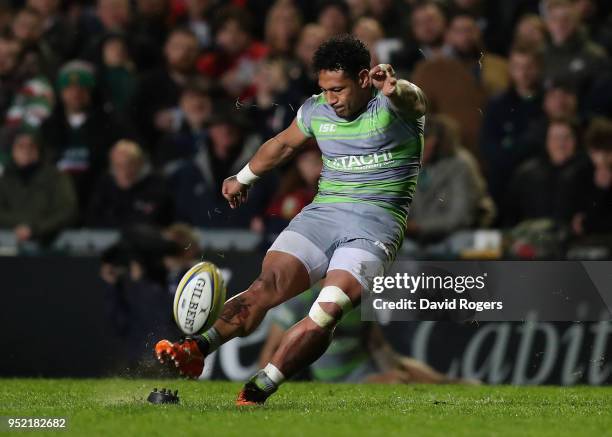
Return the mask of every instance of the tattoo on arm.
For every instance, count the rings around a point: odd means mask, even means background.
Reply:
[[[413,117],[418,118],[424,115],[427,109],[427,101],[423,92],[415,85],[406,80],[400,80],[397,82],[395,94],[390,97],[391,101],[396,108],[407,115]]]
[[[220,316],[220,319],[227,323],[231,325],[238,326],[242,326],[242,325],[248,317],[250,313],[248,304],[244,300],[240,295],[234,299],[232,299],[226,303]]]

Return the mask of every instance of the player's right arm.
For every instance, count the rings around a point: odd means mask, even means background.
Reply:
[[[231,208],[236,208],[247,200],[247,193],[248,189],[258,178],[274,168],[278,166],[293,156],[298,149],[305,144],[308,138],[298,126],[297,119],[294,119],[290,126],[274,137],[265,142],[257,151],[246,166],[237,174],[226,179],[223,184],[222,191],[223,196],[228,200]]]

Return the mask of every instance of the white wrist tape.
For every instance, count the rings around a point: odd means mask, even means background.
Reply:
[[[238,182],[244,185],[251,185],[259,179],[259,176],[253,173],[250,168],[248,162],[238,173],[236,176]]]

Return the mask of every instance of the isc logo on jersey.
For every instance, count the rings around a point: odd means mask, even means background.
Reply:
[[[182,278],[176,290],[173,307],[173,316],[178,327],[184,334],[193,334],[201,332],[209,328],[214,324],[225,301],[226,289],[220,270],[213,264],[208,262],[201,262],[192,267]]]
[[[319,132],[322,133],[328,133],[335,132],[336,130],[336,125],[334,124],[328,123],[324,123],[319,126]]]

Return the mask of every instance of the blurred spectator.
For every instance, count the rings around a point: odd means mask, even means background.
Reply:
[[[484,44],[489,52],[505,54],[510,47],[513,30],[515,23],[515,18],[529,10],[528,7],[529,2],[537,4],[538,0],[527,0],[504,2],[500,2],[484,0],[448,0],[449,8],[449,16],[453,17],[459,15],[469,15],[474,18],[483,36]]]
[[[412,61],[416,66],[411,80],[423,89],[428,98],[430,113],[446,114],[458,121],[461,126],[462,143],[475,155],[479,156],[478,137],[487,90],[486,82],[495,83],[487,78],[495,75],[481,71],[480,35],[472,17],[460,15],[453,19],[453,27],[446,29],[446,21],[442,7],[432,1],[417,5],[412,15],[413,26],[418,45],[415,49],[427,59],[418,63],[419,54],[413,53]],[[493,57],[493,67],[487,67],[487,70],[499,71],[499,64],[497,57]],[[402,69],[403,65],[398,65],[398,69]]]
[[[379,25],[389,37],[398,38],[402,36],[403,30],[403,26],[407,13],[407,9],[394,0],[368,0],[368,15],[379,23]]]
[[[369,0],[347,0],[346,2],[349,8],[350,16],[351,21],[355,21],[360,18],[368,15],[369,11]]]
[[[580,17],[576,8],[571,0],[549,0],[546,4],[546,23],[550,36],[550,40],[546,47],[544,59],[545,74],[547,78],[566,76],[570,78],[576,85],[579,93],[586,91],[598,73],[609,67],[605,52],[602,47],[592,42],[580,27]]]
[[[53,109],[55,100],[54,91],[52,86],[46,78],[42,76],[38,76],[25,82],[14,96],[12,103],[6,114],[3,125],[0,125],[0,165],[4,162],[3,157],[10,148],[13,138],[15,132],[21,128],[27,128],[36,129],[40,127],[42,123],[51,113]]]
[[[35,10],[27,7],[20,10],[13,19],[12,26],[12,33],[22,46],[22,55],[21,68],[26,70],[29,75],[36,75],[41,74],[54,79],[60,61],[57,55],[46,41],[42,37],[44,31],[43,26],[43,17]]]
[[[576,193],[577,211],[572,220],[572,229],[575,234],[582,235],[608,233],[612,231],[612,121],[605,119],[594,119],[586,132],[585,141],[591,163],[591,170],[586,177],[582,178]]]
[[[69,178],[60,173],[43,159],[40,140],[33,134],[22,131],[16,136],[12,148],[12,159],[0,179],[0,228],[12,228],[18,241],[37,240],[41,242],[48,242],[57,232],[73,223],[77,214],[77,202],[75,193]]]
[[[508,85],[508,80],[507,63],[505,59],[497,55],[486,52],[482,39],[482,35],[474,17],[466,14],[462,14],[454,16],[450,23],[445,37],[446,43],[449,47],[452,55],[464,63],[484,89],[488,96],[493,96],[506,89]]]
[[[132,16],[129,0],[97,0],[95,11],[95,16],[91,17],[98,22],[93,25],[96,25],[98,32],[107,33],[118,33],[128,31]],[[93,31],[95,29],[90,28],[86,30]]]
[[[330,36],[333,36],[349,32],[350,28],[350,12],[348,6],[344,0],[325,0],[320,3],[319,11],[318,9],[317,23],[323,27]]]
[[[142,150],[136,143],[126,140],[121,140],[112,147],[110,154],[110,173],[102,176],[92,194],[86,222],[86,226],[102,228],[115,228],[143,224],[163,226],[170,223],[172,219],[172,205],[170,197],[162,179],[152,173],[146,163]]]
[[[160,49],[168,39],[171,32],[171,23],[169,19],[170,11],[170,0],[135,0],[135,9],[129,32],[134,41],[142,42],[146,42],[146,47],[154,48],[155,52],[150,53],[151,59],[146,62],[150,67],[158,63],[161,54]],[[138,46],[139,51],[144,47]]]
[[[292,87],[299,89],[301,91],[304,98],[320,93],[320,88],[318,85],[317,73],[313,68],[313,57],[316,50],[328,37],[327,31],[321,26],[317,24],[307,24],[303,28],[298,40],[295,50],[295,57],[297,60],[297,64],[290,72],[290,77],[292,80]]]
[[[41,39],[43,31],[43,24],[41,15],[34,9],[26,7],[17,12],[11,26],[12,33],[21,47],[17,77],[22,79],[21,85],[17,90],[13,89],[14,93],[4,121],[5,125],[0,127],[0,149],[5,145],[6,138],[5,133],[23,126],[38,128],[44,119],[50,115],[54,101],[54,92],[48,78],[54,78],[59,60],[56,55],[45,41]]]
[[[584,29],[588,34],[590,38],[603,46],[607,51],[609,57],[612,53],[612,6],[609,1],[603,0],[575,0],[575,6],[579,16],[580,22],[584,24]]]
[[[281,0],[276,2],[268,12],[265,25],[265,42],[271,55],[286,56],[291,56],[302,26],[300,13],[293,3]]]
[[[127,34],[132,19],[129,0],[97,0],[96,7],[86,11],[81,15],[78,23],[79,31],[83,36],[83,40],[79,42],[80,48],[79,52],[84,59],[99,63],[102,52],[101,45],[104,39],[110,34]]]
[[[549,119],[577,119],[578,97],[576,90],[571,81],[560,80],[547,81],[545,85],[547,89],[543,104],[544,104],[544,111]]]
[[[301,97],[295,88],[291,87],[289,81],[289,64],[281,58],[267,58],[258,68],[254,80],[256,87],[256,95],[248,103],[248,114],[261,138],[271,138],[286,128],[294,118],[301,101]]]
[[[478,182],[471,166],[460,152],[460,145],[455,123],[447,117],[429,117],[426,127],[425,144],[422,160],[423,164],[419,177],[407,227],[407,236],[423,242],[431,242],[447,237],[453,232],[473,226],[479,221],[482,192],[478,192]]]
[[[195,76],[195,65],[198,53],[198,42],[196,37],[189,29],[177,28],[171,32],[164,46],[166,65],[143,75],[136,92],[131,107],[133,118],[137,123],[147,144],[154,144],[159,135],[173,130],[176,124],[177,109],[182,88]]]
[[[20,87],[24,79],[18,69],[20,64],[22,48],[21,45],[16,38],[0,34],[0,120],[4,120],[6,113],[12,102],[14,95]]]
[[[189,28],[197,37],[200,50],[208,50],[213,46],[212,27],[212,18],[216,2],[215,0],[185,0],[185,12],[177,20],[177,25]]]
[[[261,43],[253,40],[251,32],[251,20],[249,15],[242,9],[235,7],[228,7],[221,10],[215,20],[215,39],[217,51],[203,55],[197,62],[199,72],[215,80],[219,80],[222,86],[229,95],[235,98],[244,99],[253,95],[255,91],[252,82],[257,66],[266,55],[268,51],[267,47]]]
[[[576,123],[580,123],[580,118],[578,114],[578,95],[574,84],[571,80],[565,79],[555,79],[544,82],[545,90],[543,101],[543,113],[538,117],[533,119],[528,128],[525,134],[526,149],[531,151],[542,150],[542,145],[545,144],[549,123],[554,120],[571,120]]]
[[[449,15],[452,17],[459,15],[470,15],[479,21],[484,21],[479,23],[479,27],[483,30],[487,27],[486,18],[484,15],[485,9],[484,1],[480,0],[448,0],[449,6]]]
[[[171,300],[177,285],[175,270],[192,263],[186,270],[196,263],[200,255],[199,236],[192,228],[187,225],[177,223],[164,228],[147,225],[130,226],[121,230],[121,236],[118,242],[104,251],[101,256],[101,263],[100,276],[109,286],[118,287],[114,291],[121,292],[121,287],[138,283],[145,287],[155,285],[159,287],[159,292]]]
[[[487,178],[490,192],[498,206],[503,203],[503,195],[506,185],[516,168],[524,159],[537,153],[540,149],[533,150],[525,137],[527,128],[532,121],[542,117],[541,75],[542,65],[541,53],[527,45],[522,43],[513,47],[509,56],[508,70],[511,83],[507,90],[499,95],[490,99],[484,112],[484,117],[480,142],[481,153],[486,165]]]
[[[128,116],[128,106],[134,95],[137,85],[135,72],[135,65],[129,54],[127,42],[125,38],[118,34],[110,34],[102,41],[102,57],[100,65],[98,67],[98,76],[100,79],[100,88],[106,102],[109,102],[114,111],[126,117]]]
[[[75,29],[70,23],[67,18],[60,13],[60,0],[27,0],[26,5],[39,13],[42,20],[43,30],[43,40],[50,46],[51,50],[55,53],[62,59],[67,59],[75,54],[76,42],[76,34]]]
[[[572,191],[578,182],[580,172],[584,166],[584,162],[577,152],[577,139],[576,128],[570,121],[556,120],[549,124],[546,142],[546,154],[529,160],[519,167],[511,180],[506,195],[506,204],[504,210],[504,226],[514,226],[525,220],[548,218],[559,224],[568,223],[571,215],[572,207],[571,203]]]
[[[152,154],[154,166],[166,174],[171,173],[182,160],[190,160],[202,148],[206,148],[209,142],[206,126],[213,112],[213,99],[208,84],[201,80],[195,80],[186,85],[182,93],[179,104],[180,106],[179,123],[176,131],[165,134],[156,147]]]
[[[58,0],[18,0],[0,6],[0,167],[15,167],[11,156],[15,133],[39,128],[47,157],[71,176],[84,218],[93,186],[108,170],[109,149],[119,138],[136,138],[156,170],[167,177],[179,202],[175,210],[184,220],[203,226],[233,226],[270,231],[281,227],[311,196],[314,187],[298,169],[300,161],[315,164],[316,153],[310,151],[287,165],[278,188],[273,175],[253,188],[247,209],[229,210],[219,192],[221,181],[245,163],[263,138],[271,138],[290,123],[302,99],[321,92],[311,63],[314,50],[331,35],[351,31],[369,46],[373,63],[392,63],[399,76],[409,78],[424,90],[430,102],[430,113],[460,127],[460,141],[472,154],[459,147],[448,155],[461,158],[470,170],[476,207],[470,226],[487,226],[494,214],[487,188],[501,210],[499,223],[511,225],[544,216],[560,221],[567,220],[566,202],[545,194],[579,171],[570,204],[576,213],[574,232],[595,233],[604,226],[592,217],[605,214],[605,154],[598,145],[590,148],[592,165],[579,152],[567,162],[558,164],[549,151],[549,133],[568,121],[582,129],[596,116],[612,117],[612,74],[609,59],[612,48],[612,2],[604,0],[522,0],[514,2],[483,0],[146,0],[96,0],[62,3]],[[429,160],[424,173],[442,174],[448,163],[445,151],[440,159]],[[537,186],[522,198],[506,192],[525,189],[531,184]],[[487,173],[488,187],[477,170],[473,156]],[[229,116],[223,108],[232,102],[238,110]],[[582,198],[574,193],[578,189],[587,194]],[[509,55],[507,61],[491,53]],[[606,131],[599,123],[593,131]],[[272,204],[265,200],[275,194]]]
[[[163,62],[161,50],[166,32],[163,28],[153,36],[139,33],[138,24],[132,13],[129,0],[97,0],[96,8],[90,11],[86,10],[79,18],[79,32],[84,36],[79,43],[81,57],[99,65],[103,63],[104,53],[103,46],[110,36],[115,37],[119,36],[123,39],[128,51],[136,66],[143,71],[157,66]]]
[[[391,55],[391,63],[398,72],[408,76],[412,73],[417,63],[427,59],[432,59],[442,54],[445,50],[444,39],[447,27],[447,18],[444,10],[440,3],[432,1],[424,1],[416,4],[411,11],[409,28],[412,30],[412,36],[408,37],[403,49]]]
[[[202,251],[200,244],[200,238],[197,232],[191,226],[181,223],[174,223],[163,230],[161,234],[164,239],[175,243],[177,249],[173,252],[165,254],[162,259],[163,264],[167,272],[167,276],[168,292],[173,296],[180,281],[186,272],[197,263],[201,261]]]
[[[317,190],[317,184],[321,173],[322,163],[320,151],[313,146],[302,151],[295,159],[295,164],[289,167],[281,178],[278,190],[272,199],[266,210],[263,224],[267,233],[277,234],[281,232],[296,215],[307,205],[312,202]]]
[[[370,51],[373,66],[379,63],[390,63],[392,55],[403,47],[402,42],[400,38],[388,38],[385,29],[375,19],[368,17],[362,17],[356,21],[352,31],[355,36],[365,42]]]
[[[381,63],[377,50],[384,37],[384,32],[378,21],[372,18],[367,17],[363,17],[358,19],[353,27],[352,34],[366,44],[370,52],[372,66]]]
[[[520,44],[528,47],[532,47],[535,50],[544,50],[547,40],[547,31],[546,26],[541,17],[535,14],[527,14],[520,19],[516,26],[514,34],[514,40],[516,44]]]
[[[444,114],[450,116],[461,125],[461,143],[480,159],[478,140],[482,119],[482,113],[486,100],[486,93],[471,71],[459,60],[445,57],[438,57],[420,63],[415,70],[411,80],[422,89],[428,98],[430,114]]]
[[[51,156],[57,164],[58,169],[71,175],[78,194],[80,207],[86,205],[93,183],[106,167],[108,151],[113,143],[126,134],[126,130],[112,115],[105,112],[101,106],[94,101],[95,76],[93,65],[82,61],[71,61],[63,66],[59,73],[58,82],[61,104],[57,105],[51,116],[44,121],[41,134]]]
[[[219,112],[210,120],[208,132],[210,140],[209,148],[201,148],[193,159],[179,166],[169,179],[172,193],[176,203],[176,219],[200,227],[232,227],[249,228],[253,219],[261,216],[275,185],[274,175],[268,175],[252,187],[249,193],[249,201],[238,210],[231,210],[221,194],[221,187],[224,179],[237,173],[253,155],[261,143],[261,137],[249,135],[245,120],[236,112],[229,113]]]

